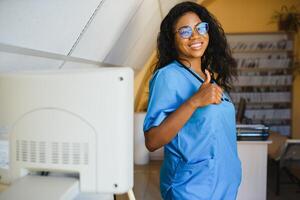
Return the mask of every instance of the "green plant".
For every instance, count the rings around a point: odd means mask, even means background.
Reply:
[[[288,8],[286,5],[283,5],[280,11],[275,11],[272,17],[272,21],[278,23],[278,26],[279,30],[289,31],[296,32],[299,30],[300,26],[300,12],[298,8],[294,5]]]

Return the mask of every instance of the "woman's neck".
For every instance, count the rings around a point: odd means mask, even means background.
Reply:
[[[205,77],[205,74],[202,72],[201,67],[201,60],[200,58],[194,59],[180,59],[179,57],[179,61],[185,65],[185,66],[190,67],[203,78]]]

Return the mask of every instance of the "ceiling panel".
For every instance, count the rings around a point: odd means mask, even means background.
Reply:
[[[0,43],[2,43],[29,48],[63,54],[67,54],[75,42],[87,22],[96,8],[102,0],[48,0],[44,1],[38,0],[0,0]]]
[[[141,1],[142,0],[128,0],[124,1],[116,0],[106,0],[98,11],[93,20],[86,31],[83,35],[76,47],[74,51],[71,55],[76,57],[80,57],[102,62],[109,52],[114,46],[119,46],[116,42],[125,28],[136,11]]]
[[[155,48],[157,35],[159,26],[161,20],[161,16],[158,1],[148,0],[144,0],[142,4],[126,28],[122,33],[119,39],[116,44],[105,59],[104,62],[110,63],[118,65],[124,65],[129,66],[135,69],[142,68],[144,64],[151,54]]]

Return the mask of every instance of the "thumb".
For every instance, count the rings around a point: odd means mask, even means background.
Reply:
[[[210,83],[211,79],[211,77],[210,73],[206,68],[205,70],[206,78],[204,82],[206,84]]]

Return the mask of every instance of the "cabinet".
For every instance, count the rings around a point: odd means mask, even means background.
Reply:
[[[281,133],[283,135],[290,135],[291,130],[292,108],[292,92],[293,82],[292,77],[294,50],[294,42],[293,35],[285,32],[278,32],[274,33],[255,33],[227,34],[227,39],[234,57],[237,63],[237,78],[233,83],[233,89],[230,93],[236,109],[241,98],[244,98],[246,102],[245,116],[247,120],[242,123],[261,123],[269,126],[271,130]]]

